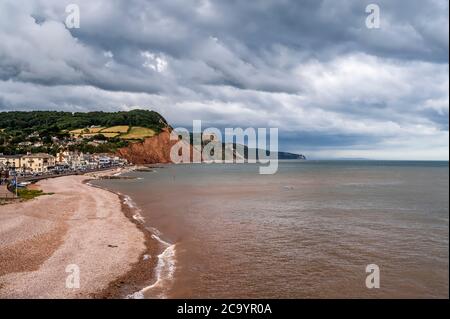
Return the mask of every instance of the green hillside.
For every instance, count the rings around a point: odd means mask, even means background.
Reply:
[[[76,137],[83,137],[87,138],[101,135],[107,138],[111,138],[116,137],[120,139],[129,140],[141,140],[145,138],[154,136],[157,133],[152,129],[144,127],[134,126],[120,125],[122,126],[115,126],[106,128],[104,127],[95,127],[80,129],[69,131],[69,135]]]
[[[119,148],[159,133],[168,126],[167,121],[157,112],[145,110],[133,110],[128,112],[99,112],[77,113],[49,111],[15,112],[0,112],[0,153],[7,154],[22,154],[28,152],[35,153],[42,152],[54,154],[61,149],[67,149],[93,153],[112,152]]]
[[[0,112],[0,128],[6,131],[25,130],[29,132],[49,130],[55,131],[72,130],[94,126],[109,127],[125,125],[130,126],[137,126],[151,129],[158,133],[168,125],[165,119],[157,112],[145,110],[134,110],[127,112],[90,112],[84,113],[80,112],[72,113],[68,112],[46,111],[18,112]]]

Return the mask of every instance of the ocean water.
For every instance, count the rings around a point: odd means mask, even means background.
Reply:
[[[281,161],[276,175],[258,175],[258,166],[249,164],[217,164],[167,165],[156,168],[154,172],[135,172],[127,174],[138,178],[133,180],[105,180],[95,182],[103,187],[126,194],[139,209],[146,225],[162,245],[156,269],[148,269],[157,275],[158,281],[151,283],[139,294],[147,298],[425,298],[449,298],[449,162],[325,161]],[[375,263],[380,269],[380,288],[368,289],[366,285],[366,267]]]

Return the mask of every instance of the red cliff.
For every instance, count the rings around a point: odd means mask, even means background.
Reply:
[[[130,144],[129,146],[122,148],[117,151],[118,156],[127,159],[129,163],[138,164],[148,164],[167,163],[171,163],[170,152],[173,145],[178,142],[175,140],[170,141],[170,134],[169,129],[164,129],[161,133],[152,137],[146,138],[143,142]],[[191,157],[192,158],[193,147],[189,145]]]

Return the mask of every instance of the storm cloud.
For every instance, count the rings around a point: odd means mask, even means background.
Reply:
[[[160,112],[174,126],[190,126],[194,119],[204,120],[205,125],[224,127],[279,127],[282,150],[304,153],[310,157],[358,157],[404,159],[448,159],[449,74],[448,53],[448,0],[385,0],[376,2],[380,8],[380,29],[366,28],[366,6],[373,1],[347,0],[281,0],[251,1],[175,0],[155,1],[133,0],[66,1],[38,0],[23,2],[4,0],[0,4],[0,110],[68,110],[72,111],[150,109]],[[66,6],[71,3],[79,4],[80,12],[80,29],[69,29],[65,26]]]

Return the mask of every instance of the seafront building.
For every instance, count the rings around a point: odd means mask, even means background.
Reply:
[[[57,154],[56,158],[56,162],[58,166],[66,166],[71,169],[78,169],[89,165],[89,158],[82,153],[67,151],[62,151]]]
[[[11,169],[15,170],[17,168],[21,167],[21,159],[23,155],[4,155],[0,154],[0,169],[5,169],[3,170]]]
[[[0,154],[0,171],[14,171],[23,174],[41,174],[48,173],[52,171],[66,171],[89,170],[103,168],[113,166],[122,166],[127,164],[126,160],[119,157],[108,154],[86,154],[79,152],[62,151],[58,153],[56,157],[48,154],[43,153],[22,155],[4,155]]]
[[[23,169],[23,173],[28,171],[34,173],[46,173],[51,169],[55,167],[55,157],[51,155],[43,153],[36,154],[30,154],[26,155],[21,158],[21,166]]]
[[[43,153],[36,153],[38,154],[16,155],[0,155],[0,166],[4,169],[17,171],[21,173],[45,173],[55,167],[55,157],[51,155]]]
[[[116,156],[112,156],[109,154],[87,154],[80,152],[61,151],[57,154],[56,159],[56,166],[62,166],[67,167],[73,170],[86,169],[95,169],[107,166],[114,165],[123,165],[127,164],[127,161]]]

